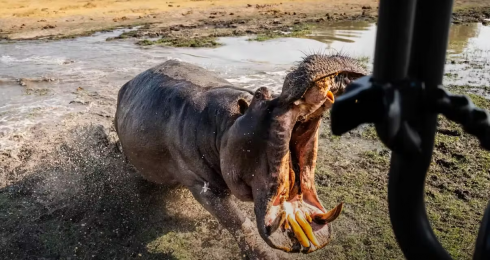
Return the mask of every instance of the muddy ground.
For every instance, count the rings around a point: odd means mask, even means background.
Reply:
[[[104,103],[104,110],[70,114],[58,125],[39,125],[32,128],[29,135],[13,136],[23,143],[21,149],[0,154],[0,259],[239,259],[239,250],[232,238],[192,197],[185,189],[167,189],[144,182],[129,164],[125,163],[112,123],[116,97],[102,97],[95,93],[86,93],[84,101]],[[62,38],[120,26],[144,25],[139,31],[119,38],[162,38],[181,39],[191,36],[202,39],[228,35],[257,34],[264,38],[276,36],[274,29],[292,30],[300,35],[306,29],[304,22],[327,22],[337,19],[376,19],[376,1],[272,1],[175,1],[153,6],[154,1],[90,1],[74,4],[70,1],[52,0],[49,5],[30,1],[0,0],[0,35],[9,39]],[[319,196],[327,209],[343,201],[345,205],[343,213],[334,224],[334,238],[330,245],[310,255],[280,255],[285,259],[404,259],[392,234],[387,207],[387,176],[390,153],[377,139],[372,126],[363,126],[341,137],[331,136],[327,114],[321,129],[316,179]],[[431,166],[426,183],[426,203],[432,226],[443,245],[454,259],[471,259],[480,221],[490,194],[490,154],[480,148],[477,139],[465,133],[460,127],[441,116]],[[489,15],[487,1],[456,1],[454,22],[480,21]],[[490,109],[490,101],[474,94],[469,94],[473,101],[482,108]],[[449,89],[455,93],[473,93],[469,87],[453,86]],[[252,204],[240,203],[242,207],[253,221]],[[487,88],[478,94],[490,94]]]
[[[98,31],[111,30],[117,27],[145,26],[140,33],[131,35],[137,37],[147,36],[161,38],[181,39],[269,33],[279,30],[286,31],[292,26],[304,23],[325,23],[341,20],[376,20],[378,0],[334,0],[330,1],[312,0],[272,0],[260,1],[192,0],[176,0],[164,2],[155,0],[132,0],[120,1],[96,0],[75,2],[64,0],[54,0],[44,4],[33,0],[16,1],[12,0],[0,0],[2,7],[0,11],[0,39],[55,39],[88,35]],[[486,18],[490,18],[490,2],[483,0],[455,0],[453,19],[453,23],[478,22],[487,23]],[[192,47],[202,47],[198,44]]]
[[[93,113],[70,114],[59,126],[32,127],[32,137],[24,137],[24,145],[19,151],[0,155],[2,179],[7,181],[0,190],[0,253],[1,259],[127,259],[131,258],[150,259],[239,259],[239,251],[231,236],[192,197],[186,189],[169,190],[144,182],[126,161],[119,147],[110,116]],[[334,224],[334,240],[324,249],[309,255],[294,255],[278,254],[284,259],[403,259],[390,227],[387,205],[387,175],[390,153],[376,138],[374,130],[371,126],[363,126],[341,137],[331,136],[328,114],[324,120],[321,130],[316,179],[316,183],[321,200],[328,209],[343,201],[345,205],[343,213]],[[427,209],[434,230],[445,247],[455,259],[469,259],[472,255],[479,223],[490,194],[490,153],[480,149],[477,139],[463,132],[459,126],[441,117],[432,164],[427,178],[426,195]],[[469,95],[479,107],[490,109],[490,101],[474,94]],[[240,207],[248,212],[249,217],[253,220],[252,204],[240,203]],[[453,93],[470,93],[471,89],[464,87],[450,87]]]

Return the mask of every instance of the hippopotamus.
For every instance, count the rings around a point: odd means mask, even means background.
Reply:
[[[215,73],[187,62],[168,60],[139,74],[122,86],[119,90],[114,124],[125,157],[147,181],[169,186],[180,185],[186,187],[197,201],[231,233],[245,256],[251,259],[274,259],[276,254],[269,248],[294,253],[311,253],[326,246],[330,242],[332,233],[331,224],[340,214],[343,206],[342,201],[330,211],[324,208],[318,197],[314,179],[320,124],[324,113],[328,110],[350,82],[367,74],[356,59],[340,55],[313,54],[306,57],[286,76],[280,93],[274,93],[266,87],[259,87],[256,91],[235,86]],[[232,200],[232,196],[242,201],[253,202],[257,229]]]

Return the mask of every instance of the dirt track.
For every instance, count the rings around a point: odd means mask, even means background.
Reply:
[[[30,0],[19,1],[9,0],[0,0],[0,38],[15,39],[30,39],[42,37],[49,37],[53,38],[89,34],[96,31],[111,29],[120,26],[151,24],[155,27],[188,26],[206,23],[208,28],[222,28],[222,23],[233,20],[243,20],[247,21],[243,28],[246,32],[249,23],[252,29],[262,24],[292,24],[307,21],[323,21],[347,19],[376,19],[378,0],[333,0],[329,1],[311,0],[284,0],[248,1],[240,0],[236,1],[216,0],[175,0],[167,2],[155,0],[137,0],[117,1],[99,0],[74,2],[65,0],[54,0],[46,3]],[[455,22],[480,21],[490,16],[490,2],[483,0],[461,0],[455,2]]]

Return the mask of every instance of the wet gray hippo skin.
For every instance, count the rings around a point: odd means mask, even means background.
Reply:
[[[121,87],[118,97],[115,125],[125,155],[143,177],[152,182],[170,186],[179,184],[188,188],[199,203],[215,217],[234,237],[243,253],[251,259],[276,259],[275,254],[271,247],[282,251],[310,253],[327,245],[331,238],[331,222],[340,215],[342,204],[329,211],[325,210],[318,198],[314,183],[314,173],[318,141],[318,131],[322,114],[331,107],[335,98],[351,80],[366,74],[364,70],[351,58],[339,56],[312,55],[307,57],[286,78],[280,95],[272,96],[269,90],[263,87],[253,91],[235,87],[212,72],[188,63],[170,60],[143,72]],[[253,202],[258,233],[254,231],[253,225],[230,199],[232,195],[241,200]],[[267,243],[260,243],[258,235]]]

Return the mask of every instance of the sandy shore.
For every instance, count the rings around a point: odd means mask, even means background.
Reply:
[[[23,39],[50,38],[61,38],[73,36],[90,34],[97,31],[106,30],[121,26],[149,24],[155,27],[188,26],[207,24],[211,28],[223,28],[222,24],[231,21],[242,20],[242,26],[245,31],[266,23],[274,25],[283,24],[296,24],[309,21],[326,22],[330,20],[341,20],[346,19],[357,20],[376,19],[378,0],[333,0],[329,1],[309,0],[266,0],[258,1],[194,0],[175,0],[166,2],[154,0],[99,0],[74,2],[65,0],[53,0],[48,3],[30,0],[19,1],[15,0],[0,0],[0,38],[16,40]],[[469,21],[482,21],[490,16],[490,2],[483,0],[461,0],[454,3],[454,21],[458,23]]]

